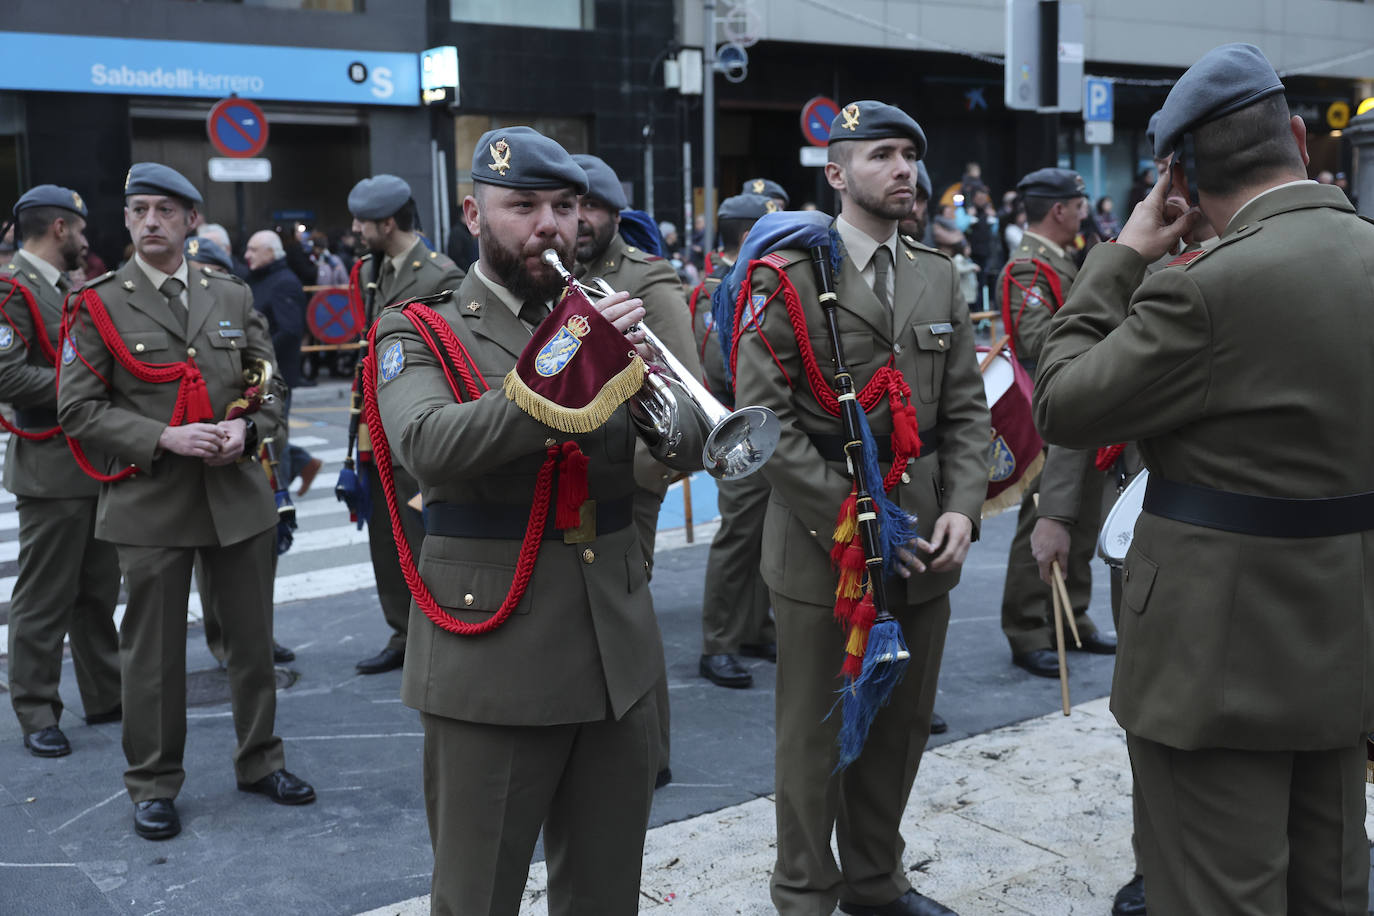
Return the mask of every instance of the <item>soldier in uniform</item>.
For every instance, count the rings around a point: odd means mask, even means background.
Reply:
[[[628,408],[621,405],[596,430],[572,437],[587,458],[588,530],[561,531],[550,526],[535,548],[528,585],[504,623],[480,636],[460,635],[440,627],[487,623],[511,595],[532,512],[539,473],[568,436],[528,415],[500,389],[545,317],[562,281],[539,257],[550,248],[571,265],[578,231],[578,195],[587,191],[587,176],[560,145],[526,126],[489,130],[473,150],[474,194],[463,201],[465,223],[480,240],[480,258],[456,292],[423,300],[466,352],[438,357],[408,319],[419,307],[392,307],[377,325],[377,401],[388,440],[421,484],[426,510],[426,535],[418,566],[434,608],[414,604],[402,684],[403,701],[420,711],[425,733],[425,799],[435,859],[431,904],[434,914],[516,914],[541,826],[549,871],[551,914],[632,914],[638,911],[640,867],[658,756],[654,684],[663,678],[663,655],[632,511],[634,434]],[[492,389],[457,403],[443,368],[450,360],[471,364]],[[645,314],[639,302],[622,293],[598,304],[615,338]],[[705,430],[692,423],[673,459],[657,446],[656,455],[684,470],[698,468]]]
[[[113,546],[94,538],[98,485],[78,468],[57,425],[56,370],[63,302],[70,289],[65,272],[76,269],[85,250],[86,205],[75,191],[53,185],[40,185],[25,193],[14,206],[15,226],[24,246],[0,272],[0,399],[13,407],[13,421],[4,468],[4,487],[16,496],[20,550],[8,622],[9,688],[12,704],[24,734],[24,745],[37,757],[69,755],[71,747],[59,724],[63,706],[59,691],[64,636],[70,634],[73,661],[87,724],[117,721],[121,716],[118,641],[113,615],[119,591],[119,567]]]
[[[350,192],[347,205],[354,218],[352,228],[368,249],[351,274],[364,308],[364,337],[387,305],[458,288],[465,272],[444,254],[429,251],[418,236],[418,213],[409,184],[395,175],[380,174],[358,182]],[[372,517],[367,521],[370,553],[381,610],[392,633],[386,645],[376,654],[356,663],[360,674],[376,674],[400,668],[404,661],[411,592],[404,581],[377,474],[370,467],[370,444],[366,424],[359,419],[356,438],[360,463],[366,465]],[[405,535],[413,553],[418,553],[424,531],[419,513],[408,508],[403,514]],[[393,469],[403,504],[419,492],[418,484],[403,467]],[[355,410],[360,408],[359,394],[355,386]]]
[[[752,314],[738,348],[736,400],[773,409],[781,424],[781,440],[763,471],[773,488],[765,519],[762,572],[771,593],[778,634],[776,721],[777,860],[772,878],[772,901],[783,916],[830,913],[837,901],[845,914],[938,916],[952,911],[910,888],[898,829],[928,735],[953,588],[977,526],[987,486],[986,452],[989,423],[967,306],[959,294],[956,273],[949,258],[900,236],[896,225],[911,211],[925,136],[914,120],[895,107],[869,100],[846,105],[831,127],[826,178],[841,197],[841,214],[832,224],[844,251],[837,279],[839,331],[856,389],[884,380],[868,418],[884,465],[893,462],[891,398],[908,401],[916,416],[922,448],[907,463],[888,496],[919,520],[918,551],[905,559],[905,581],[895,580],[886,593],[911,653],[910,669],[874,722],[861,757],[837,774],[839,715],[831,715],[845,651],[845,636],[833,619],[837,577],[828,557],[840,509],[850,491],[841,418],[823,408],[824,393],[812,391],[798,338],[809,336],[820,375],[833,357],[808,251],[783,249],[768,256],[775,268],[755,267],[750,279]],[[804,311],[805,327],[794,326],[784,305],[783,275]],[[841,857],[838,869],[830,851],[833,831]]]
[[[760,177],[743,182],[740,193],[745,194],[761,195],[770,198],[777,204],[779,209],[786,210],[790,204],[790,198],[785,189],[776,181]]]
[[[264,436],[280,431],[280,411],[273,401],[247,417],[224,420],[231,401],[245,397],[244,369],[252,360],[273,361],[271,341],[244,282],[210,268],[191,273],[182,251],[201,196],[181,174],[159,163],[137,163],[127,176],[125,217],[136,257],[87,287],[69,312],[69,335],[62,345],[58,407],[62,427],[75,443],[85,443],[110,456],[102,468],[84,468],[102,479],[95,535],[115,545],[129,597],[119,639],[123,681],[125,784],[134,803],[135,832],[151,840],[175,836],[181,828],[174,801],[184,779],[186,614],[193,561],[200,557],[207,591],[217,596],[238,741],[233,766],[240,790],[260,793],[283,805],[313,802],[314,789],[285,770],[281,740],[273,734],[276,698],[272,650],[272,576],[277,514],[266,476],[253,460],[260,421]]]
[[[1121,645],[1112,692],[1112,710],[1124,728],[1147,824],[1140,834],[1150,910],[1169,914],[1364,914],[1368,907],[1368,845],[1364,834],[1366,735],[1374,730],[1374,662],[1369,635],[1374,629],[1374,528],[1371,414],[1374,410],[1374,333],[1368,319],[1374,282],[1374,228],[1357,216],[1342,192],[1307,181],[1306,127],[1289,111],[1277,73],[1255,46],[1230,43],[1205,54],[1170,90],[1157,125],[1156,154],[1177,150],[1190,134],[1195,161],[1187,169],[1176,159],[1112,243],[1091,252],[1042,352],[1034,415],[1046,438],[1074,449],[1137,440],[1151,476],[1124,569]],[[1146,266],[1176,243],[1199,217],[1186,198],[1189,176],[1196,179],[1201,213],[1220,233],[1220,242],[1142,280]]]
[[[752,674],[739,662],[738,654],[776,661],[776,638],[769,612],[769,593],[759,571],[763,526],[770,488],[761,472],[740,479],[716,481],[720,522],[708,553],[702,607],[703,647],[698,669],[701,676],[722,687],[746,688],[752,685]],[[780,209],[774,199],[753,193],[726,198],[718,208],[717,234],[723,249],[718,253],[725,270],[707,277],[692,295],[690,303],[695,337],[705,385],[721,402],[733,408],[735,402],[712,316],[711,298],[724,273],[733,266],[749,230],[761,216]]]
[[[587,175],[588,189],[580,201],[575,274],[581,279],[599,278],[643,301],[646,323],[688,371],[700,378],[701,370],[695,352],[690,313],[677,274],[667,261],[628,245],[618,232],[619,211],[627,207],[622,186],[613,170],[598,157],[581,154],[572,157]],[[646,571],[652,577],[658,515],[669,485],[679,474],[654,458],[646,444],[636,446],[634,515]],[[666,677],[655,689],[661,731],[659,780],[661,785],[670,780],[670,722],[669,699]]]
[[[1050,586],[1039,577],[1040,561],[1057,561],[1064,576],[1084,651],[1105,654],[1115,652],[1115,639],[1099,632],[1086,612],[1091,599],[1091,565],[1101,518],[1099,511],[1105,475],[1094,467],[1092,452],[1049,448],[1041,476],[1025,490],[1009,554],[1002,603],[1002,627],[1011,649],[1013,663],[1034,675],[1057,679],[1059,673],[1058,657],[1053,648],[1053,607]],[[1021,243],[1004,269],[999,283],[1005,332],[1019,361],[1032,375],[1053,314],[1061,306],[1078,272],[1070,247],[1087,208],[1084,180],[1071,170],[1048,168],[1029,173],[1016,186],[1026,203],[1028,224]]]

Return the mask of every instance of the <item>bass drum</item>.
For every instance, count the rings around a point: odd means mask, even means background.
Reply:
[[[1122,492],[1107,515],[1100,533],[1098,543],[1098,552],[1108,565],[1119,569],[1123,566],[1125,557],[1132,543],[1136,521],[1143,510],[1143,501],[1149,474],[1148,470],[1142,469],[1130,482]]]
[[[987,455],[989,482],[982,513],[985,519],[1020,504],[1024,491],[1036,478],[1043,466],[1044,445],[1034,426],[1031,402],[1033,382],[1008,349],[1004,348],[994,353],[987,347],[977,347],[991,423],[991,438]]]

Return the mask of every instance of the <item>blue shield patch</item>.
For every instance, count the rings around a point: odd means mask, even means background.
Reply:
[[[382,383],[388,382],[398,376],[404,368],[405,360],[402,342],[398,341],[389,346],[383,354],[379,371],[380,379]]]
[[[14,342],[14,332],[11,326],[5,325],[0,325],[0,351],[5,351],[11,348]]]
[[[77,356],[74,346],[70,338],[64,340],[61,357],[63,365],[68,365],[74,362]]]
[[[580,347],[580,339],[564,325],[544,346],[535,357],[534,366],[537,373],[544,377],[551,377],[562,371],[570,361]]]
[[[989,449],[988,465],[990,482],[1002,482],[1011,478],[1016,469],[1016,458],[1003,437],[999,435],[992,442]]]
[[[756,330],[763,317],[763,309],[767,299],[765,294],[752,294],[749,301],[744,309],[743,320],[743,329],[748,330]]]
[[[713,313],[707,310],[704,314],[704,328],[708,332],[712,330],[715,322]]]

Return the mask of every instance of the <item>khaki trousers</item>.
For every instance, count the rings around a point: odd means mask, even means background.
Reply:
[[[771,882],[772,901],[782,916],[831,916],[838,901],[873,906],[888,904],[911,888],[902,861],[904,843],[898,830],[928,737],[950,608],[947,594],[918,605],[894,608],[911,654],[908,670],[886,707],[879,710],[860,758],[842,773],[834,774],[841,714],[835,705],[845,640],[829,606],[804,603],[772,593],[778,640],[776,703],[776,778],[777,858]],[[836,839],[840,858],[838,868],[831,851],[832,832]]]
[[[113,616],[119,593],[120,574],[115,547],[93,537],[97,498],[43,498],[20,496],[16,498],[21,550],[8,619],[9,689],[13,708],[25,735],[59,724],[63,706],[59,693],[64,638],[70,634],[73,665],[85,715],[111,712],[120,702],[119,642]]]
[[[643,549],[647,575],[652,580],[657,523],[664,496],[642,487],[637,487],[632,498],[632,513],[640,544]],[[670,709],[666,667],[663,677],[654,685],[653,697],[656,708],[659,733],[658,744],[658,763],[655,771],[669,768],[671,743],[670,730]]]
[[[1147,828],[1140,830],[1149,912],[1180,916],[1361,916],[1368,914],[1368,842],[1364,833],[1366,746],[1314,752],[1259,752],[1224,749],[1179,750],[1128,733],[1127,738]]]
[[[760,472],[741,479],[717,481],[720,525],[708,553],[702,608],[703,655],[738,654],[741,643],[763,644],[776,641],[774,627],[768,615],[771,600],[759,570],[764,520],[771,488]]]
[[[518,913],[534,848],[542,826],[548,874],[548,912],[552,916],[632,916],[638,912],[644,839],[651,807],[657,755],[657,726],[654,700],[646,694],[621,719],[546,727],[517,727],[466,722],[421,712],[424,731],[424,796],[434,855],[431,906],[433,916],[514,916]]]
[[[176,796],[184,780],[183,755],[186,733],[186,614],[193,562],[199,554],[206,592],[215,596],[230,684],[234,726],[238,742],[233,762],[238,782],[254,782],[285,764],[281,741],[273,734],[276,700],[272,644],[272,571],[276,534],[275,527],[231,546],[175,547],[116,545],[128,593],[128,602],[120,634],[123,687],[123,744],[127,762],[125,783],[133,802]]]
[[[386,647],[401,652],[405,650],[410,606],[412,597],[401,571],[399,557],[381,483],[375,465],[367,464],[366,471],[371,498],[372,514],[367,524],[369,547],[378,596],[384,618],[393,631]],[[413,556],[418,560],[424,537],[423,516],[404,504],[420,490],[419,483],[400,465],[392,465],[404,532]]]

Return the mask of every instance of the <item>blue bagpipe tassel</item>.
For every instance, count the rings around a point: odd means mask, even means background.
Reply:
[[[351,520],[355,522],[360,531],[368,521],[371,513],[370,494],[367,478],[367,470],[365,466],[356,466],[351,458],[346,459],[337,479],[335,489],[336,499],[345,503],[350,512]]]
[[[862,473],[865,486],[873,502],[878,517],[885,575],[897,576],[900,565],[897,550],[918,537],[917,519],[887,497],[883,487],[883,475],[878,463],[876,444],[864,411],[860,408],[857,413],[862,445],[862,468],[856,470]]]
[[[842,770],[859,758],[877,712],[890,701],[893,692],[904,676],[909,665],[910,655],[903,638],[900,624],[893,618],[888,617],[874,624],[868,635],[861,673],[842,687],[842,725],[838,736],[839,754],[836,771]]]
[[[274,494],[278,514],[276,551],[278,556],[287,552],[293,544],[293,532],[297,529],[296,510],[287,490],[276,490]]]

